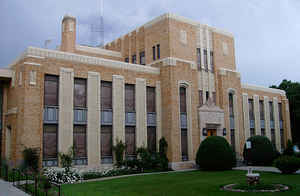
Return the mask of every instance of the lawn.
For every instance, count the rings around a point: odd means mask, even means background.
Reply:
[[[280,183],[288,185],[293,189],[287,192],[271,193],[238,193],[221,191],[219,186],[226,184],[237,183],[245,181],[245,175],[246,171],[234,171],[214,172],[192,171],[190,172],[180,172],[176,173],[160,174],[141,176],[135,176],[117,179],[103,181],[82,183],[83,184],[73,184],[63,185],[62,189],[65,196],[178,196],[199,196],[232,195],[279,195],[300,195],[300,174],[290,175],[284,175],[273,173],[266,173],[268,172],[261,173],[261,177],[264,183]]]

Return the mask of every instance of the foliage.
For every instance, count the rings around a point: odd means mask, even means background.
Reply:
[[[291,122],[291,128],[292,136],[294,143],[296,143],[300,144],[300,132],[298,131],[300,128],[299,124],[300,118],[300,83],[298,82],[293,82],[289,80],[284,79],[280,84],[279,86],[273,85],[269,87],[274,88],[275,88],[283,90],[286,92],[286,95],[289,101],[290,118]]]
[[[51,184],[50,180],[47,176],[41,175],[40,175],[38,180],[39,180],[40,183],[39,184],[42,189],[47,191],[48,190],[51,188]]]
[[[116,146],[113,146],[113,151],[115,152],[116,162],[117,167],[120,167],[122,164],[124,159],[124,155],[126,146],[122,141],[123,140],[118,140],[117,138],[117,142]]]
[[[82,178],[85,180],[99,178],[105,177],[116,176],[124,175],[133,174],[137,173],[137,171],[130,169],[126,167],[121,167],[123,168],[114,168],[103,171],[93,171],[83,172],[82,174]]]
[[[74,151],[72,146],[71,148],[70,148],[68,153],[62,153],[60,152],[58,153],[61,166],[64,168],[66,168],[66,170],[70,170],[70,168],[72,165],[72,161],[74,157]]]
[[[283,155],[286,155],[291,156],[295,154],[294,152],[293,145],[292,141],[290,140],[287,141],[287,146],[284,150]]]
[[[168,170],[168,165],[169,161],[167,157],[167,152],[168,144],[165,138],[163,136],[159,141],[159,161],[158,166],[160,169],[165,171]]]
[[[236,161],[235,156],[231,147],[227,141],[227,140],[222,137],[218,136],[209,136],[202,142],[201,143],[197,152],[196,158],[196,162],[198,166],[202,169],[207,170],[227,170],[232,169]]]
[[[24,168],[27,169],[32,170],[30,171],[38,172],[39,164],[39,148],[28,148],[26,146],[22,153],[23,154],[24,164]]]
[[[290,174],[294,173],[298,170],[300,169],[300,158],[298,158],[294,156],[283,155],[274,161],[274,163],[275,167],[279,169],[283,174]]]
[[[47,168],[45,168],[42,174],[48,178],[50,182],[54,182],[60,184],[70,183],[74,183],[81,180],[81,177],[78,172],[69,168],[70,169],[65,168],[61,169]]]
[[[251,142],[251,147],[250,149],[246,149],[246,143],[244,146],[244,153],[243,151],[244,160],[248,163],[246,164],[251,165],[268,166],[272,164],[274,159],[276,158],[276,151],[268,138],[263,136],[253,136],[246,140]]]

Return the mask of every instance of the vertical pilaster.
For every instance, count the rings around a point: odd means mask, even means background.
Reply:
[[[100,113],[101,115],[100,109],[101,111],[100,105],[101,81],[100,74],[96,72],[88,72],[87,99],[88,108],[88,112],[87,139],[88,162],[88,164],[91,168],[100,164],[101,155],[100,148]]]
[[[73,146],[73,98],[74,78],[74,74],[73,69],[67,68],[60,68],[59,91],[59,119],[58,140],[58,152],[68,153],[69,149]]]
[[[190,84],[187,89],[186,95],[186,99],[187,115],[187,126],[188,132],[187,130],[188,136],[188,154],[189,160],[195,160],[193,150],[193,146],[192,133],[193,129],[192,124],[192,105],[191,101],[192,99],[191,95],[192,95],[191,89],[192,91],[192,87]]]
[[[248,94],[244,93],[243,94],[243,111],[244,123],[245,139],[246,141],[250,136],[250,130],[249,115],[249,109]]]
[[[136,142],[137,148],[142,147],[147,147],[147,121],[146,102],[146,80],[142,78],[136,78],[136,83],[135,88],[136,88],[135,92],[136,92],[135,96],[136,112]]]
[[[258,95],[254,95],[254,110],[255,126],[255,131],[256,135],[261,135],[261,131],[260,118],[259,103],[259,97]]]
[[[283,106],[284,108],[283,112],[284,118],[284,130],[285,140],[287,143],[287,140],[292,139],[291,133],[290,116],[289,107],[289,103],[288,99],[282,99]]]
[[[116,141],[119,140],[123,141],[125,144],[125,96],[124,81],[124,77],[119,75],[113,75],[113,145],[116,145]]]
[[[265,130],[266,136],[271,142],[271,136],[270,121],[270,113],[269,102],[269,98],[268,96],[264,96],[264,109],[265,125]]]
[[[157,147],[158,151],[159,149],[159,140],[161,139],[162,135],[162,114],[161,97],[161,86],[160,81],[157,81],[156,84],[155,92],[156,110],[156,135],[157,143],[156,141]]]
[[[280,129],[279,115],[278,104],[278,99],[277,97],[273,97],[273,110],[275,129],[275,138],[277,151],[278,149],[280,152],[281,148],[280,131]]]
[[[234,119],[235,133],[234,131],[235,135],[235,143],[236,145],[235,150],[238,156],[239,154],[240,156],[240,129],[239,122],[240,118],[238,112],[239,111],[238,104],[237,96],[235,93],[233,96],[233,101],[234,115]],[[231,130],[228,130],[228,134],[229,132]]]

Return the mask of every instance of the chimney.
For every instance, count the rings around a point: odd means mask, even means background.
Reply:
[[[70,52],[75,52],[76,44],[76,18],[72,16],[68,15],[65,15],[62,21],[62,30],[61,47],[61,51]]]

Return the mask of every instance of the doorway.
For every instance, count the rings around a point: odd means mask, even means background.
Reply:
[[[216,129],[208,129],[207,132],[207,136],[217,136],[217,133]]]

